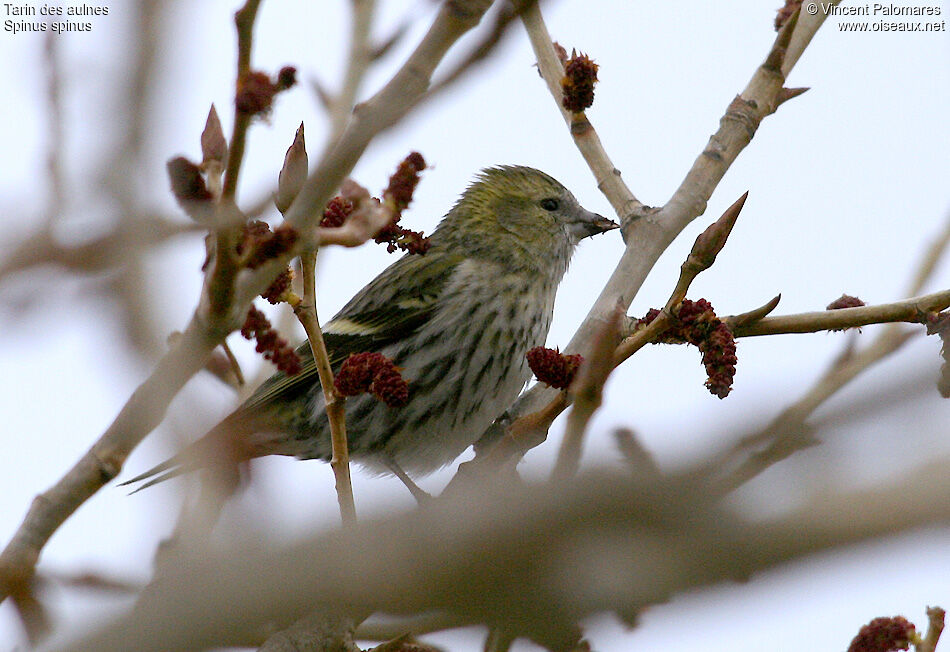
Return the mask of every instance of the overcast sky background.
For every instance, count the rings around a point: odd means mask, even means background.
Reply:
[[[709,299],[721,315],[746,311],[782,292],[781,314],[821,309],[844,291],[874,304],[902,298],[917,261],[948,218],[950,45],[946,33],[847,33],[830,17],[786,82],[812,89],[768,118],[712,196],[708,210],[670,247],[633,303],[632,315],[664,303],[694,237],[747,189],[751,193],[738,225],[714,268],[696,280],[690,295]],[[728,103],[742,90],[774,40],[772,2],[560,2],[546,3],[544,14],[554,39],[590,54],[601,65],[595,103],[587,113],[632,191],[646,204],[663,205],[702,150]],[[650,609],[631,633],[607,616],[592,620],[589,636],[597,650],[843,650],[861,625],[876,616],[901,614],[924,626],[926,605],[950,606],[949,529],[924,531],[815,558],[754,577],[748,584],[714,587]],[[125,351],[110,302],[94,294],[104,278],[75,280],[35,297],[30,274],[0,285],[0,368],[3,380],[0,395],[0,539],[8,542],[34,495],[53,484],[106,428],[150,367]],[[419,150],[430,164],[405,221],[429,233],[480,167],[520,163],[543,169],[566,184],[587,208],[610,215],[539,76],[525,33],[516,26],[491,61],[371,146],[353,176],[377,192],[406,153]],[[723,402],[707,393],[697,350],[657,346],[640,353],[614,374],[585,451],[585,465],[617,464],[611,429],[632,426],[660,464],[669,469],[700,458],[771,418],[810,387],[850,335],[838,333],[741,339],[735,391]],[[816,416],[851,415],[852,421],[830,430],[825,443],[775,467],[740,492],[736,502],[759,514],[792,508],[821,487],[868,487],[895,480],[924,461],[948,456],[950,405],[933,390],[940,363],[937,339],[920,337],[840,392]],[[150,140],[143,169],[122,170],[155,210],[179,214],[167,190],[164,162],[175,154],[200,159],[198,138],[213,101],[229,134],[235,46],[231,17],[238,1],[175,4],[174,50],[161,52],[166,72],[148,92]],[[280,97],[269,123],[253,126],[238,200],[256,198],[271,187],[298,123],[304,120],[313,161],[327,124],[307,82],[338,85],[348,30],[344,3],[266,0],[256,29],[255,66],[268,72],[293,63],[304,83]],[[85,184],[89,166],[109,153],[114,81],[126,51],[132,4],[114,0],[91,32],[61,36],[67,133],[64,141],[69,197],[62,237],[79,240],[97,232],[109,210]],[[0,206],[4,228],[0,251],[42,223],[47,138],[40,35],[0,32],[0,143]],[[132,497],[110,484],[79,510],[50,541],[39,568],[50,573],[94,571],[146,581],[156,544],[172,527],[184,482],[177,481]],[[335,524],[338,515],[328,466],[275,458],[255,464],[255,483],[225,513],[221,536],[297,536]],[[122,476],[135,475],[176,451],[182,438],[195,438],[236,405],[234,394],[206,375],[190,381],[165,422],[131,457]],[[201,239],[179,239],[147,260],[160,333],[184,327],[200,289]],[[559,294],[549,345],[564,347],[609,275],[623,247],[618,233],[583,242]],[[325,319],[392,260],[380,246],[322,253],[318,306]],[[381,5],[375,33],[382,36],[407,15],[413,22],[407,38],[368,77],[363,97],[378,89],[427,28],[434,10],[428,2],[392,2]],[[74,590],[52,588],[46,594],[58,623],[80,627],[118,603]],[[357,475],[354,486],[361,515],[410,508],[413,502],[395,480]],[[849,403],[890,387],[909,396],[905,405],[856,415]],[[548,443],[529,454],[521,469],[531,477],[550,470],[561,429],[557,424]],[[14,648],[22,636],[9,604],[0,607],[0,651]],[[453,634],[430,637],[451,649],[481,649],[478,640]],[[250,378],[259,363],[251,348],[231,336]],[[926,291],[948,288],[950,265],[943,261]],[[420,482],[438,492],[455,466]],[[948,3],[900,2],[900,6],[937,7],[947,19]],[[858,338],[868,341],[878,329],[869,326]]]

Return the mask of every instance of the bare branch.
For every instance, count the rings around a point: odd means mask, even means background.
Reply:
[[[661,209],[647,207],[635,200],[619,179],[619,174],[604,153],[598,153],[596,147],[582,152],[595,174],[599,185],[606,184],[605,194],[621,217],[626,249],[610,278],[565,350],[585,353],[598,327],[618,302],[627,309],[659,257],[686,226],[705,211],[709,199],[728,169],[752,139],[761,121],[774,112],[780,103],[785,78],[822,22],[823,18],[799,23],[790,19],[778,35],[764,62],[756,70],[746,87],[726,109],[717,132],[713,134],[674,194]],[[536,6],[527,9],[523,15],[542,73],[560,108],[560,93],[555,88],[562,72],[550,38],[540,19],[540,12]],[[550,399],[553,390],[538,385],[523,394],[509,412],[514,416],[534,411]],[[787,52],[791,41],[797,49],[795,55]],[[585,127],[577,129],[586,134],[589,130]]]
[[[236,111],[230,144],[230,149],[227,161],[222,196],[229,201],[234,201],[240,169],[243,161],[247,133],[252,117],[250,113],[242,111]],[[242,83],[250,71],[250,61],[253,42],[253,28],[261,0],[246,0],[245,4],[236,12],[234,17],[237,34],[238,55],[236,80],[238,85]]]
[[[935,293],[891,303],[781,316],[772,316],[740,325],[734,325],[736,317],[727,317],[722,320],[730,326],[737,337],[744,337],[793,333],[810,333],[828,330],[840,330],[878,324],[899,322],[918,323],[922,313],[943,310],[950,306],[950,289]]]

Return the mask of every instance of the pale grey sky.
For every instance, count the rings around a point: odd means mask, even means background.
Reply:
[[[786,84],[812,88],[767,119],[715,192],[708,209],[665,254],[633,304],[635,315],[664,302],[694,237],[746,189],[750,198],[729,243],[714,267],[697,281],[690,296],[708,298],[721,314],[743,312],[782,292],[780,314],[821,309],[844,291],[874,303],[901,299],[915,263],[947,218],[950,82],[947,33],[843,32],[832,17],[818,34]],[[587,113],[633,192],[646,203],[663,205],[704,146],[728,103],[740,92],[769,49],[775,5],[749,0],[721,2],[557,1],[543,8],[554,39],[588,53],[601,65],[595,104]],[[917,533],[777,569],[744,585],[714,588],[650,609],[637,630],[627,633],[608,617],[592,620],[591,637],[597,650],[843,650],[864,621],[898,612],[923,625],[926,604],[950,605],[946,529]],[[3,451],[0,461],[0,537],[6,543],[35,494],[51,486],[105,428],[147,370],[117,351],[117,334],[99,320],[109,303],[88,298],[96,279],[73,282],[31,302],[29,278],[0,286]],[[382,188],[396,163],[414,149],[430,162],[406,221],[429,232],[480,167],[520,163],[543,169],[565,183],[588,209],[610,214],[535,70],[527,37],[517,28],[490,63],[372,146],[353,174],[369,188]],[[805,391],[847,340],[846,333],[742,339],[734,393],[723,402],[707,394],[697,351],[657,346],[624,364],[608,386],[607,404],[595,421],[584,463],[605,465],[617,459],[609,430],[628,424],[663,465],[683,464],[741,435],[744,422],[764,422]],[[751,508],[769,513],[796,505],[814,485],[870,486],[893,478],[929,456],[950,451],[947,434],[950,405],[930,390],[905,405],[836,429],[826,443],[769,471],[741,494]],[[177,211],[165,187],[164,161],[177,154],[199,157],[198,137],[212,101],[229,131],[234,49],[231,15],[237,1],[178,4],[174,28],[180,34],[167,77],[152,92],[149,128],[157,135],[143,170],[126,170],[158,209]],[[312,158],[319,150],[325,121],[305,82],[314,77],[333,88],[339,78],[347,28],[340,4],[266,0],[257,32],[255,66],[267,70],[296,64],[305,83],[280,98],[270,122],[253,127],[240,198],[254,197],[271,186],[299,121],[305,121]],[[65,85],[67,179],[71,196],[64,236],[83,238],[103,209],[80,184],[89,161],[111,148],[109,96],[131,4],[116,0],[87,33],[61,35]],[[39,35],[0,33],[0,143],[0,208],[6,216],[3,247],[41,222],[46,138]],[[169,484],[131,497],[109,484],[53,537],[40,563],[46,571],[100,570],[146,580],[155,544],[171,529],[181,485]],[[221,528],[298,534],[336,522],[331,470],[318,462],[266,460],[256,466],[258,483],[228,510]],[[140,472],[175,450],[175,436],[196,437],[233,406],[233,397],[214,380],[197,377],[176,401],[167,424],[134,452],[123,475]],[[612,269],[622,247],[618,234],[583,243],[560,292],[549,344],[564,346]],[[201,239],[195,238],[164,248],[148,262],[151,295],[160,302],[163,333],[184,326],[200,287]],[[329,316],[392,259],[370,244],[356,251],[327,251],[320,276],[320,314]],[[834,398],[824,410],[847,410],[848,401],[916,372],[935,379],[940,364],[937,340],[919,338]],[[430,3],[382,3],[379,33],[407,13],[417,18],[406,40],[369,79],[367,91],[375,90],[429,22]],[[357,506],[367,514],[412,505],[393,480],[356,475]],[[49,596],[57,621],[78,626],[116,606],[80,592],[55,589]],[[550,442],[527,456],[525,473],[543,475],[553,462],[559,425]],[[8,604],[0,607],[0,641],[16,641],[21,634]],[[481,649],[477,639],[434,638],[456,649]],[[927,290],[947,288],[950,268],[944,261]],[[452,467],[421,482],[436,490],[451,475]],[[259,364],[250,347],[235,345],[249,370]],[[946,20],[947,3],[900,2],[906,6],[939,8]]]

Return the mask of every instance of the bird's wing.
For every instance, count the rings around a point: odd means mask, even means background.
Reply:
[[[406,256],[393,264],[360,291],[322,330],[331,366],[335,370],[352,353],[380,350],[390,344],[409,337],[427,323],[434,313],[440,296],[453,271],[463,257],[443,254],[437,256],[431,254],[420,256]],[[317,381],[317,373],[309,343],[307,340],[296,349],[303,365],[301,372],[293,376],[277,373],[264,382],[242,407],[241,411],[253,409],[266,405],[278,397],[287,398],[310,390]]]
[[[416,332],[432,318],[444,288],[463,257],[431,252],[424,256],[406,256],[389,267],[355,296],[324,328],[324,337],[332,368],[337,369],[350,353],[379,350]],[[247,428],[253,431],[257,418],[266,418],[266,406],[277,400],[290,400],[313,389],[318,380],[309,342],[305,342],[296,349],[302,361],[302,371],[294,376],[277,373],[264,382],[241,407],[180,454],[121,484],[126,485],[152,478],[135,492],[170,478],[207,466],[208,459],[220,459],[222,448],[238,461],[247,457],[227,443],[241,440],[233,434]]]

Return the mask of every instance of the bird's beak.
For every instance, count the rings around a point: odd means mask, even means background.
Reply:
[[[594,214],[595,218],[596,218],[592,225],[596,230],[594,234],[600,233],[619,228],[619,224],[598,214]]]
[[[582,218],[573,224],[579,238],[581,239],[619,228],[620,225],[607,218],[595,213],[588,211],[584,211]]]

